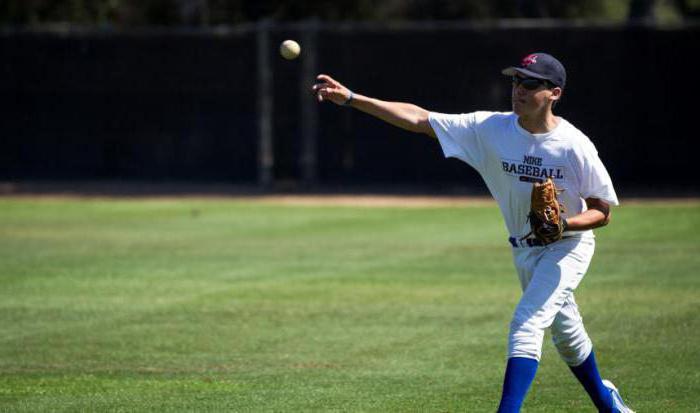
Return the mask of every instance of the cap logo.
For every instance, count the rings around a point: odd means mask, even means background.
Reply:
[[[522,59],[521,64],[522,67],[526,67],[537,62],[538,55],[534,54],[530,54]]]

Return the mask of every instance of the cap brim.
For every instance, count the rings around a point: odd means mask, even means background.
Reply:
[[[533,78],[547,80],[551,80],[538,74],[533,72],[526,69],[515,67],[507,67],[509,68],[503,69],[501,73],[507,76],[513,76],[517,73]]]

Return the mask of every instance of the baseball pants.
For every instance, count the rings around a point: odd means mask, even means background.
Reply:
[[[508,356],[540,359],[545,329],[551,327],[552,339],[562,359],[570,366],[576,366],[584,362],[592,350],[592,343],[583,325],[583,321],[574,298],[574,291],[584,277],[594,253],[595,243],[593,238],[570,237],[544,247],[513,247],[513,255],[523,294],[515,310],[510,326]]]

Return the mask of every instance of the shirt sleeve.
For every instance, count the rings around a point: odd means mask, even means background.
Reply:
[[[484,163],[484,149],[478,133],[479,118],[481,118],[478,113],[460,114],[446,114],[431,112],[429,115],[429,121],[439,141],[444,153],[445,157],[451,157],[456,158],[466,163],[480,171]]]
[[[609,174],[601,160],[592,142],[586,139],[581,146],[579,153],[575,156],[580,169],[577,172],[580,184],[580,195],[583,199],[592,198],[600,199],[612,205],[620,205]]]

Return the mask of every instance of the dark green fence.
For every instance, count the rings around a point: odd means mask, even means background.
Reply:
[[[593,139],[618,188],[650,188],[672,179],[688,191],[697,191],[694,147],[698,89],[692,65],[699,40],[697,25],[668,28],[645,26],[565,25],[552,22],[515,25],[435,23],[407,24],[394,27],[362,24],[327,25],[310,22],[283,26],[272,23],[205,31],[144,31],[124,33],[84,31],[40,32],[9,30],[0,33],[0,179],[102,179],[196,181],[268,184],[278,182],[329,185],[411,185],[439,188],[482,186],[476,173],[454,160],[445,161],[436,142],[398,130],[355,111],[326,104],[318,106],[306,91],[318,71],[331,74],[357,92],[385,99],[409,101],[435,111],[509,110],[510,83],[499,71],[531,51],[547,51],[559,57],[567,67],[570,81],[558,111]],[[289,62],[278,57],[277,46],[285,37],[302,40],[302,58]]]

